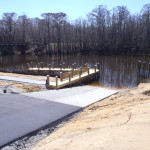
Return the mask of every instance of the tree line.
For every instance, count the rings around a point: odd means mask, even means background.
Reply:
[[[62,12],[58,13],[45,13],[41,14],[41,18],[29,18],[25,15],[19,16],[14,12],[10,13],[3,13],[2,17],[0,20],[0,54],[13,54],[18,49],[23,49],[25,54],[25,51],[33,47],[34,51],[50,54],[57,54],[82,53],[110,54],[150,54],[150,4],[145,4],[141,10],[139,14],[131,14],[126,6],[118,6],[114,8],[110,11],[105,6],[101,5],[98,6],[88,13],[87,17],[83,19],[80,18],[70,23],[67,19],[67,14]],[[24,43],[25,45],[21,47],[13,46],[13,43]]]

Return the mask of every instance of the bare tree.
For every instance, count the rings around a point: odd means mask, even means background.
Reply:
[[[27,43],[33,47],[36,47],[36,43],[43,53],[46,49],[46,54],[57,53],[57,55],[69,53],[84,53],[117,54],[131,54],[150,53],[150,4],[146,4],[142,8],[140,13],[135,15],[131,15],[126,6],[118,6],[114,8],[110,12],[105,6],[101,5],[98,6],[89,13],[86,18],[82,19],[80,18],[72,22],[67,22],[67,16],[64,12],[54,13],[43,13],[41,16],[44,18],[29,18],[25,15],[17,17],[16,13],[5,13],[2,15],[2,19],[0,19],[0,53],[10,54],[14,54],[14,48],[21,49],[19,46],[10,46],[14,43]],[[25,53],[25,49],[21,52]]]
[[[142,16],[141,20],[142,18],[142,23],[143,29],[141,30],[143,30],[142,34],[143,32],[143,37],[144,43],[143,47],[146,53],[149,51],[150,51],[150,4],[145,4],[147,5],[144,5],[141,11]]]
[[[9,43],[10,43],[14,42],[15,36],[15,23],[16,19],[15,21],[16,13],[12,12],[13,13],[4,13],[2,17],[3,18],[3,22],[4,36],[4,42]],[[9,45],[7,50],[10,51],[7,53],[13,54],[14,52],[13,47],[10,45]]]
[[[91,16],[92,14],[93,19],[94,19],[97,30],[97,36],[96,34],[97,38],[97,44],[99,51],[103,51],[105,47],[105,39],[106,39],[105,35],[107,24],[107,20],[109,17],[108,18],[109,14],[109,11],[106,9],[107,8],[101,5],[98,6],[98,7],[93,10],[90,14]]]
[[[45,19],[45,23],[47,30],[47,41],[48,49],[47,53],[51,54],[49,53],[51,53],[50,46],[51,39],[50,35],[51,21],[51,13],[43,13],[41,16]]]
[[[6,38],[8,39],[4,39],[8,42],[12,42],[14,37],[15,21],[16,13],[12,12],[14,13],[4,13],[2,17],[3,19],[3,24],[5,27],[5,33],[7,37]]]
[[[61,38],[62,34],[61,36],[61,30],[62,26],[66,21],[66,14],[61,12],[59,13],[52,13],[50,14],[51,18],[52,21],[56,29],[57,35],[57,42],[58,50],[58,54],[61,54],[62,49],[61,48]]]

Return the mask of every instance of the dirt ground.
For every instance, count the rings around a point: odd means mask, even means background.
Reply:
[[[20,90],[24,93],[25,92],[35,92],[45,90],[45,89],[39,86],[35,85],[31,85],[23,83],[15,82],[0,80],[0,86],[5,86],[10,85]],[[7,73],[0,72],[0,76],[7,76],[20,78],[29,79],[37,80],[41,81],[45,81],[46,79],[46,77],[45,76],[41,76],[25,75],[21,74]],[[49,79],[52,80],[54,80],[54,78]]]
[[[150,133],[150,83],[143,83],[136,88],[120,90],[118,94],[111,96],[102,101],[96,103],[86,108],[80,113],[76,116],[70,121],[60,128],[58,129],[49,136],[37,144],[32,150],[92,150],[149,150],[150,146],[150,139],[149,141]]]
[[[8,73],[0,72],[0,76],[7,76],[20,78],[31,79],[42,81],[45,81],[46,80],[46,76],[41,76],[27,75],[22,74]],[[51,79],[53,79],[52,77]]]
[[[30,85],[21,83],[14,82],[4,81],[0,81],[0,87],[3,86],[11,86],[18,89],[19,90],[23,93],[30,92],[36,92],[45,90],[45,89],[39,86],[34,85]]]

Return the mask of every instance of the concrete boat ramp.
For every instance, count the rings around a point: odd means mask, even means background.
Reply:
[[[39,129],[68,115],[79,110],[84,107],[103,99],[113,94],[117,93],[117,91],[105,89],[104,88],[88,86],[79,86],[81,87],[76,87],[63,89],[59,90],[52,90],[46,91],[36,92],[21,94],[0,94],[0,147],[2,147],[10,142],[11,142],[19,138]]]
[[[97,101],[101,100],[117,92],[118,91],[112,90],[110,90],[103,88],[91,86],[80,86],[76,87],[57,90],[44,91],[38,92],[34,92],[22,94],[24,95],[35,98],[44,99],[44,100],[56,102],[70,105],[75,106],[81,107],[85,107],[91,104],[96,102]]]

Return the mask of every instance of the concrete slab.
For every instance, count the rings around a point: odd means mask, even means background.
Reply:
[[[60,103],[72,105],[82,107],[84,107],[96,102],[97,101],[101,100],[109,96],[118,92],[119,91],[113,90],[112,90],[104,88],[89,86],[82,86],[78,87],[68,88],[64,89],[56,90],[43,91],[39,92],[25,93],[24,95],[31,97],[43,99],[50,101],[58,102]]]
[[[34,131],[42,127],[59,119],[63,117],[80,109],[81,107],[74,106],[55,102],[44,100],[17,94],[14,95],[10,94],[1,94],[0,97],[0,147],[18,138]]]
[[[113,94],[117,93],[117,91],[107,89],[98,87],[88,86],[79,86],[81,87],[76,87],[63,89],[59,90],[53,90],[37,92],[27,93],[21,95],[19,94],[1,94],[0,97],[0,147],[16,139],[34,131],[59,119],[78,110],[95,102],[103,99]]]
[[[24,83],[27,83],[41,85],[45,85],[45,81],[32,80],[28,79],[20,78],[12,77],[4,76],[0,76],[0,80],[4,80],[13,81]]]

